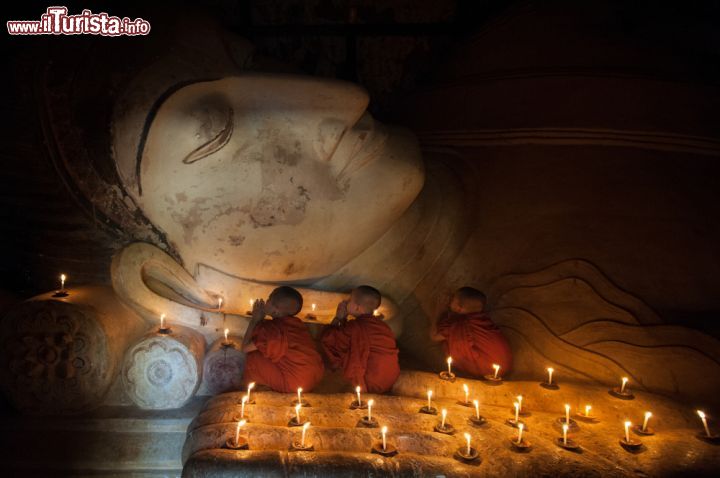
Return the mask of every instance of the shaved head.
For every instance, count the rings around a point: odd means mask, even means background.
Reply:
[[[302,295],[294,288],[287,286],[281,286],[272,291],[269,298],[277,308],[282,310],[285,313],[289,315],[295,315],[302,309],[303,301]]]
[[[471,287],[461,287],[454,293],[460,305],[466,308],[476,308],[476,306],[481,306],[481,308],[485,308],[487,301],[487,297],[483,292]]]
[[[380,306],[381,302],[381,295],[379,291],[373,287],[365,285],[361,285],[353,290],[352,294],[356,303],[364,308],[368,312],[372,312]]]

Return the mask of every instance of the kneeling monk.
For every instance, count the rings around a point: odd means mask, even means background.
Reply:
[[[333,369],[342,369],[344,378],[354,386],[360,386],[362,390],[372,393],[382,393],[390,390],[400,374],[398,358],[398,350],[393,332],[381,318],[374,316],[373,312],[381,305],[381,295],[375,288],[368,286],[360,286],[353,290],[349,299],[339,303],[335,317],[331,325],[324,329],[321,339],[322,347]],[[353,315],[356,319],[348,321],[348,315]]]
[[[503,373],[509,372],[512,366],[512,357],[511,350],[507,341],[498,327],[484,311],[486,303],[486,298],[484,294],[476,289],[469,287],[462,287],[453,294],[448,310],[441,314],[439,320],[435,317],[430,328],[430,338],[434,341],[444,341],[445,353],[453,358],[453,366],[460,370],[477,377],[493,373],[492,364],[499,364]]]
[[[253,303],[252,320],[247,330],[243,343],[243,351],[247,352],[243,381],[245,385],[251,382],[265,385],[276,391],[288,393],[296,391],[300,386],[305,391],[311,391],[323,377],[324,369],[321,357],[305,324],[294,315],[301,311],[303,300],[301,294],[291,287],[283,286],[273,290],[266,302],[259,298]],[[265,320],[265,315],[270,315],[272,320]]]

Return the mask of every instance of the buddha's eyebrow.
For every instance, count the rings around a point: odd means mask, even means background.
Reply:
[[[198,83],[217,81],[220,78],[208,78],[206,79],[199,79],[184,81],[170,87],[156,99],[149,110],[144,122],[143,127],[138,144],[136,155],[135,170],[135,178],[137,182],[138,194],[142,196],[141,165],[144,152],[150,128],[157,115],[160,108],[171,95],[186,86]]]
[[[224,128],[214,137],[209,141],[190,152],[182,161],[185,164],[191,164],[208,156],[224,147],[230,141],[234,127],[234,112],[232,108],[228,107],[226,114],[226,119]]]

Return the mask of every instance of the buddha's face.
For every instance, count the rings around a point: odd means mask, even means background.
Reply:
[[[191,84],[172,93],[160,106],[148,128],[138,168],[140,190],[134,197],[147,217],[165,233],[191,273],[199,262],[238,276],[262,280],[297,280],[317,278],[333,272],[378,239],[412,202],[423,185],[423,169],[418,147],[409,133],[380,125],[366,113],[367,93],[352,84],[290,76],[247,76]]]

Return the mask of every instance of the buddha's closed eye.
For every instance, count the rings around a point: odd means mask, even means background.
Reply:
[[[210,155],[224,147],[229,141],[232,135],[234,126],[234,112],[232,108],[228,107],[226,110],[224,125],[221,130],[212,136],[209,140],[186,155],[182,162],[185,164],[191,164]],[[207,129],[206,125],[204,123],[204,129]]]

